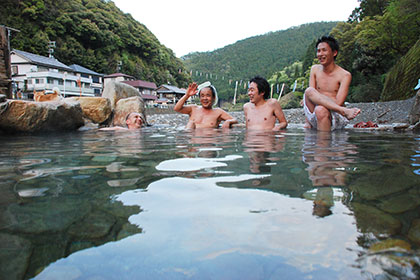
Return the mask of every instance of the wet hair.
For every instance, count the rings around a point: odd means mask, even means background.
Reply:
[[[268,99],[270,94],[270,86],[268,82],[265,78],[258,76],[256,76],[250,80],[249,83],[255,82],[253,83],[257,84],[257,86],[259,93],[265,92],[264,93],[264,99]]]
[[[317,40],[316,47],[317,48],[319,44],[323,42],[327,43],[333,52],[336,51],[337,51],[337,55],[334,56],[334,58],[335,60],[338,54],[339,48],[339,47],[338,43],[334,37],[327,35],[329,36],[325,35],[321,37]]]

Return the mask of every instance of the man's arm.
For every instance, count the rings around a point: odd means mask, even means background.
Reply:
[[[224,121],[223,125],[222,123],[222,128],[230,128],[232,124],[235,124],[239,122],[232,116],[225,111],[221,109],[220,109],[222,112],[220,119]]]
[[[340,81],[340,85],[337,94],[336,99],[336,103],[342,107],[347,97],[349,88],[351,81],[352,77],[350,73],[347,71],[343,69],[342,70],[343,72]]]
[[[178,101],[174,107],[174,111],[185,114],[190,114],[192,110],[192,107],[190,106],[184,106],[185,102],[189,99],[188,98],[196,94],[197,92],[197,84],[195,83],[193,83],[188,86],[188,88],[186,94]]]
[[[311,67],[310,74],[309,83],[309,87],[315,88],[316,90],[316,73],[318,65],[314,65]]]
[[[279,130],[287,127],[288,124],[284,114],[280,105],[278,101],[274,99],[272,99],[271,106],[273,107],[273,111],[275,116],[279,122],[279,124],[275,125],[273,129],[274,130]]]

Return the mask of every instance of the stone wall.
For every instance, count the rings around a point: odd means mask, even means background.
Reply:
[[[11,76],[10,59],[8,39],[8,31],[4,26],[0,26],[0,94],[3,94],[7,96],[7,98],[12,98]]]

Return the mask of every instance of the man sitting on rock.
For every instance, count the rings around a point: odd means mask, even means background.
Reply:
[[[134,112],[132,112],[128,114],[126,118],[126,127],[117,126],[111,127],[107,127],[99,129],[101,130],[127,130],[140,129],[142,126],[144,122],[140,113]]]

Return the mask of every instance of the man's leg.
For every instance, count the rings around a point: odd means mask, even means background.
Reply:
[[[315,108],[315,112],[317,120],[317,130],[320,131],[331,131],[331,124],[332,118],[330,110],[329,110],[325,107],[320,105]]]
[[[356,108],[347,108],[339,105],[335,103],[335,101],[329,97],[319,93],[316,89],[310,87],[306,89],[305,94],[306,100],[309,100],[313,104],[321,105],[330,110],[331,110],[335,111],[344,116],[348,119],[350,120],[354,118],[360,113],[360,109]]]

